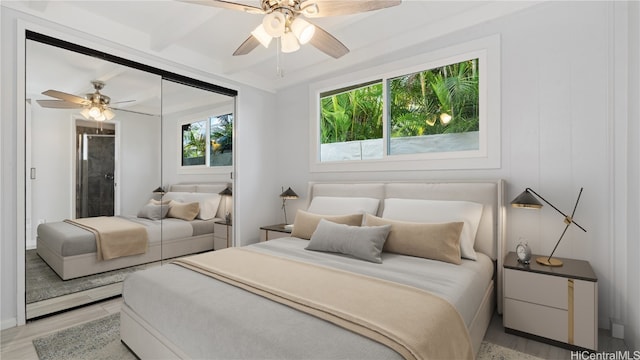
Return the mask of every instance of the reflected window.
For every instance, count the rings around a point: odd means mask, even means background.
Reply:
[[[204,120],[199,120],[187,123],[181,125],[182,145],[181,165],[184,167],[193,167],[197,166],[204,167],[231,166],[233,161],[232,152],[233,146],[232,142],[233,136],[233,114],[229,113],[222,115],[212,116]]]
[[[233,114],[220,115],[222,116],[211,117],[209,122],[210,130],[210,166],[232,166],[233,132]]]

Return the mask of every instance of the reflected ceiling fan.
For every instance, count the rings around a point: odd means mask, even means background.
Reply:
[[[96,92],[87,94],[83,97],[74,95],[56,90],[48,90],[41,93],[60,100],[36,100],[39,105],[46,108],[69,109],[82,108],[81,114],[87,119],[91,119],[99,121],[112,120],[115,116],[114,110],[124,111],[144,115],[153,115],[135,111],[112,107],[110,97],[100,93],[106,84],[101,81],[95,80],[91,82]],[[130,100],[126,101],[121,101],[116,103],[123,103],[135,101],[136,100]]]
[[[285,53],[297,51],[301,44],[309,43],[323,52],[335,58],[339,58],[349,52],[348,48],[340,41],[323,29],[306,21],[302,17],[313,18],[353,14],[396,6],[400,4],[402,0],[261,0],[261,8],[234,2],[221,0],[177,0],[182,2],[193,3],[202,5],[243,11],[254,14],[261,14],[265,15],[262,22],[240,46],[232,55],[245,55],[261,44],[267,48],[274,37],[280,39],[280,50]]]

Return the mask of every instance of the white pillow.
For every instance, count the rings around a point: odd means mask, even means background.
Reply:
[[[477,261],[477,255],[474,250],[475,239],[481,216],[482,216],[483,204],[473,202],[465,201],[428,200],[418,199],[402,199],[390,198],[385,200],[382,217],[395,220],[429,223],[454,222],[460,221],[464,222],[463,228],[460,237],[461,257]]]
[[[380,200],[374,198],[352,197],[333,197],[317,196],[319,197],[314,197],[307,211],[315,214],[330,215],[364,214],[365,213],[376,215],[379,205]]]
[[[199,202],[199,212],[196,218],[204,220],[208,220],[212,219],[216,216],[221,198],[220,194],[202,193],[178,192],[168,192],[162,197],[162,201],[171,200],[183,203]]]

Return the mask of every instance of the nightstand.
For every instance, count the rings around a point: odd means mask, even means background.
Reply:
[[[597,307],[598,299],[596,275],[587,261],[562,258],[564,265],[560,267],[551,267],[538,264],[534,261],[527,265],[519,264],[515,252],[509,252],[504,261],[504,304],[503,321],[505,332],[532,338],[536,340],[571,349],[584,349],[597,350],[598,346]],[[538,255],[533,255],[534,260]]]
[[[233,234],[232,227],[231,223],[227,223],[224,221],[216,221],[214,224],[214,250],[216,250],[230,247],[233,242]]]
[[[260,227],[260,241],[266,241],[278,238],[290,237],[292,230],[291,228],[285,228],[285,224],[278,224],[265,226]]]

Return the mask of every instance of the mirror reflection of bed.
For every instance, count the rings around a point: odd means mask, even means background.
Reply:
[[[87,296],[94,297],[119,295],[121,291],[121,281],[132,272],[158,265],[165,260],[226,247],[226,243],[215,243],[213,235],[214,223],[224,219],[228,206],[219,193],[231,185],[226,183],[208,183],[204,184],[178,184],[170,186],[168,193],[152,195],[135,215],[103,216],[60,221],[40,224],[37,229],[37,248],[27,252],[27,283],[32,285],[27,291],[28,303],[27,310],[31,318],[43,315],[56,309],[57,303],[82,302]],[[79,296],[73,294],[82,291],[90,293]]]

